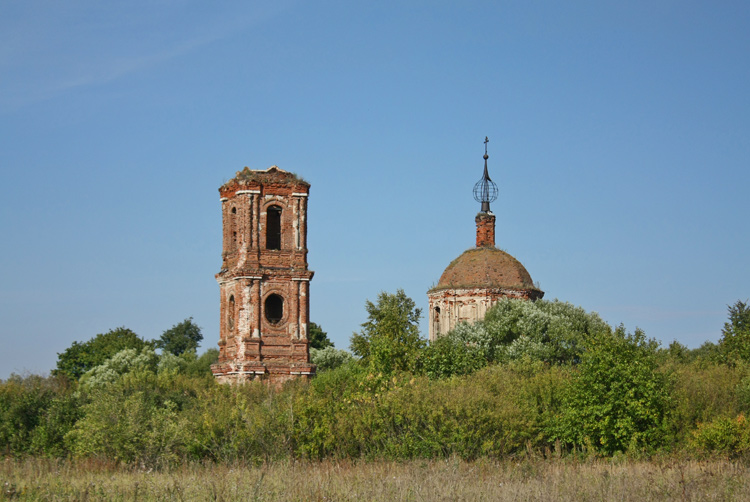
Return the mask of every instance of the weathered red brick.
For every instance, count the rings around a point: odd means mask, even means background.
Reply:
[[[310,363],[308,338],[309,314],[309,283],[314,273],[307,268],[307,200],[310,185],[295,175],[274,166],[264,171],[256,171],[246,168],[219,189],[222,203],[223,235],[222,270],[215,276],[220,286],[220,360],[211,368],[215,376],[221,382],[238,382],[259,379],[275,384],[297,377],[307,378],[315,373],[315,367]],[[272,295],[282,299],[279,319],[272,318]],[[278,214],[278,233],[272,232],[274,214]]]

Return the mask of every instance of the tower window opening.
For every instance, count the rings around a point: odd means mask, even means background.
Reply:
[[[231,231],[231,241],[227,241],[227,251],[232,252],[236,251],[237,247],[236,216],[237,211],[236,207],[231,207],[230,213],[228,219],[228,230]]]
[[[276,294],[270,294],[265,301],[265,316],[268,321],[272,324],[278,324],[281,320],[283,316],[283,298]]]
[[[280,207],[276,206],[272,206],[267,209],[266,241],[266,248],[272,250],[281,250],[281,215],[282,211]]]

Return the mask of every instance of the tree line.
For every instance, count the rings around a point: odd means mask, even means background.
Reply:
[[[420,336],[418,325],[422,313],[401,289],[366,302],[367,321],[350,337],[350,352],[335,348],[319,325],[311,325],[311,357],[318,366],[318,376],[310,382],[291,382],[279,390],[255,383],[233,386],[216,384],[209,370],[218,352],[195,353],[203,334],[190,318],[170,328],[156,341],[145,341],[126,328],[118,328],[62,351],[52,376],[14,376],[0,383],[0,451],[7,455],[41,455],[59,457],[108,457],[128,464],[157,465],[187,460],[264,461],[282,458],[430,458],[456,455],[465,458],[519,456],[534,450],[544,455],[689,454],[746,455],[750,450],[750,428],[744,416],[750,409],[750,307],[741,300],[730,306],[720,341],[691,350],[675,341],[665,348],[638,329],[629,333],[623,325],[611,327],[596,314],[564,302],[503,300],[495,305],[481,322],[461,325],[431,344]]]

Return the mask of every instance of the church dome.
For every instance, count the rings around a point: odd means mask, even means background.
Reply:
[[[536,290],[530,275],[523,265],[511,255],[493,246],[470,248],[448,265],[434,290],[462,288],[501,288],[531,290]]]

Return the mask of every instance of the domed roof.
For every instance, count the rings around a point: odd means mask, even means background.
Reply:
[[[453,288],[504,288],[536,290],[530,275],[522,264],[511,255],[495,247],[488,246],[469,249],[448,265],[434,290]]]

